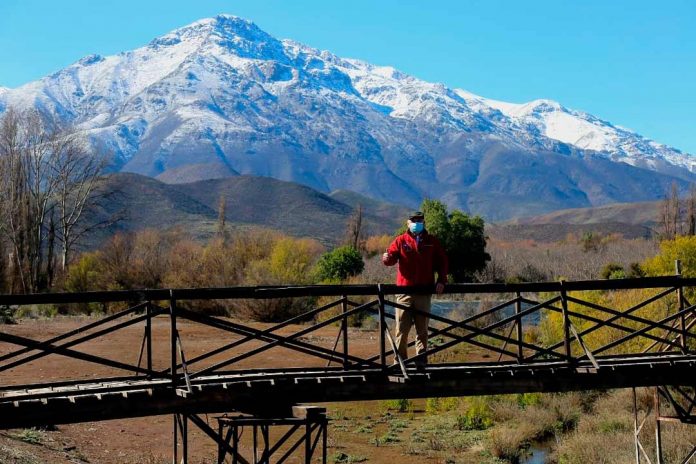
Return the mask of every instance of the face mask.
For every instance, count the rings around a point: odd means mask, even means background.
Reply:
[[[417,234],[422,232],[424,228],[424,223],[422,222],[412,222],[410,223],[409,224],[409,229],[412,233]]]

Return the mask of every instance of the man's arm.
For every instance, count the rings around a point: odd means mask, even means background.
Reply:
[[[383,264],[387,266],[392,266],[398,262],[399,252],[398,236],[390,245],[386,252],[382,256],[382,260]]]

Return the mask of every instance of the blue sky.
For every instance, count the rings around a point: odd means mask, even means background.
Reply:
[[[314,0],[116,0],[0,0],[0,86],[14,87],[42,77],[92,53],[109,54],[142,46],[153,38],[198,19],[225,12],[248,18],[275,37],[292,39],[348,57],[363,59],[377,64],[390,65],[421,78],[468,90],[482,96],[519,103],[538,98],[552,98],[571,108],[583,110],[654,139],[696,155],[696,1],[684,0],[645,1],[641,0],[524,0],[464,0],[454,1],[378,0],[324,1]]]

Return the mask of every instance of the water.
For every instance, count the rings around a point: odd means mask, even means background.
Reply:
[[[445,317],[454,316],[454,320],[469,317],[491,307],[504,303],[504,301],[489,301],[484,303],[480,301],[462,301],[442,300],[432,299],[431,313]],[[513,303],[497,312],[498,319],[502,319],[510,317],[515,314],[515,309]],[[522,318],[523,324],[538,325],[540,318],[540,313],[537,311]],[[520,309],[523,311],[533,306],[523,302]]]
[[[551,451],[551,444],[548,442],[533,442],[528,450],[528,454],[520,460],[520,464],[544,464],[547,462],[546,460],[549,455]]]

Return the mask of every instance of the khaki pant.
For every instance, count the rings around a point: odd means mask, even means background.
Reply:
[[[412,325],[415,325],[416,333],[416,354],[420,354],[427,349],[428,335],[428,325],[429,317],[425,315],[396,308],[395,314],[396,318],[396,327],[395,340],[400,357],[403,359],[407,358],[408,335]],[[425,312],[430,313],[431,307],[431,295],[397,295],[395,302],[404,306]],[[418,363],[425,363],[426,359],[421,359]]]

